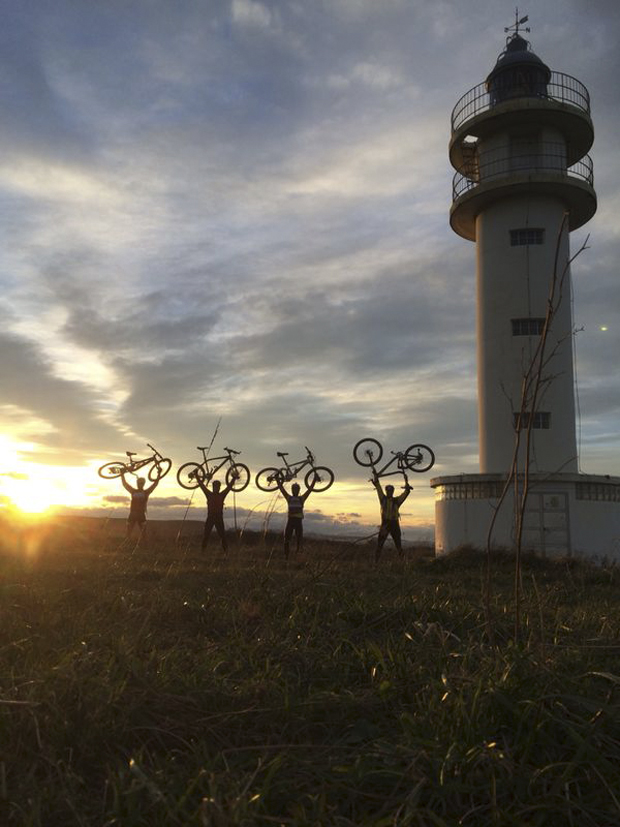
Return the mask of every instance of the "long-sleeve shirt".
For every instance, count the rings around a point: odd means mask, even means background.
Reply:
[[[381,507],[381,518],[383,522],[398,520],[400,516],[399,512],[399,508],[409,495],[411,488],[406,488],[404,492],[397,497],[388,497],[384,492],[379,482],[373,479],[373,484],[376,488]]]

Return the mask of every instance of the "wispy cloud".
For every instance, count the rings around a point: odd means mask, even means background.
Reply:
[[[451,173],[446,155],[450,109],[462,93],[485,78],[503,44],[504,19],[489,0],[475,0],[466,11],[454,2],[339,0],[326,8],[311,4],[260,2],[77,4],[61,0],[53,8],[32,1],[7,7],[0,37],[2,72],[0,190],[4,236],[0,248],[2,425],[49,462],[72,464],[117,455],[151,440],[180,462],[190,458],[222,415],[222,438],[240,450],[253,471],[275,460],[275,450],[309,444],[340,479],[365,486],[365,474],[352,460],[351,447],[361,436],[376,435],[394,450],[420,440],[435,447],[440,472],[476,470],[474,246],[455,237],[447,224]],[[619,20],[616,6],[565,0],[563,11],[540,9],[531,15],[533,47],[551,66],[581,78],[592,92],[597,139],[594,150],[600,208],[590,226],[592,247],[574,265],[576,341],[584,464],[592,471],[613,472],[620,450],[615,431],[620,401],[615,362],[620,343],[617,293],[619,165],[616,149]],[[361,510],[335,487],[322,512],[339,524],[352,523]],[[181,507],[169,476],[156,513]],[[432,521],[430,491],[419,506]]]

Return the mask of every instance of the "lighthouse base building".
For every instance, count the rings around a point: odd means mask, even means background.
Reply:
[[[580,556],[603,562],[620,562],[620,477],[580,474],[530,474],[528,494],[523,511],[522,548],[551,557]],[[512,485],[500,506],[500,501],[506,482],[506,474],[466,474],[433,478],[430,482],[436,494],[435,517],[435,553],[440,555],[464,546],[485,549],[489,541],[492,548],[513,549],[516,543],[515,497]]]
[[[579,468],[575,421],[570,233],[586,224],[597,210],[592,163],[588,153],[594,139],[588,90],[574,77],[549,69],[519,33],[520,20],[487,79],[463,95],[452,112],[450,160],[455,169],[450,224],[458,235],[476,244],[478,413],[480,450],[480,474],[441,476],[430,481],[436,495],[436,553],[444,554],[462,546],[514,548],[520,530],[522,547],[550,556],[575,555],[620,562],[620,477],[582,474]]]

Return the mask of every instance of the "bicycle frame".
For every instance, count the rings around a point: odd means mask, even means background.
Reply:
[[[363,467],[372,468],[373,478],[384,476],[396,475],[400,473],[407,479],[407,471],[421,473],[428,470],[434,465],[435,455],[431,448],[421,443],[412,444],[404,451],[391,451],[392,458],[380,466],[383,455],[383,447],[375,438],[367,437],[358,441],[353,448],[353,455],[356,462]],[[395,462],[398,470],[389,470]]]
[[[208,458],[206,454],[207,449],[203,447],[199,447],[203,454],[203,462],[199,464],[204,470],[205,478],[205,482],[210,482],[211,480],[224,465],[228,463],[231,467],[236,464],[233,455],[241,453],[225,447],[226,455],[218,457]],[[217,461],[222,460],[218,465],[210,468],[209,463],[219,462]]]
[[[403,452],[391,452],[393,455],[391,459],[381,468],[377,470],[376,465],[372,462],[373,475],[378,478],[402,474],[403,477],[406,483],[408,481],[407,474],[408,467],[405,461],[405,456]],[[397,470],[391,471],[387,471],[388,468],[394,464],[395,461],[397,464]]]
[[[308,466],[310,467],[304,478],[304,482],[307,488],[320,493],[327,490],[333,483],[335,478],[332,470],[324,466],[316,465],[314,455],[306,445],[307,458],[292,462],[286,460],[287,452],[276,452],[283,464],[280,468],[270,466],[259,471],[256,476],[256,485],[261,490],[269,492],[275,491],[279,486],[296,478],[301,471]]]
[[[315,458],[311,451],[306,447],[307,455],[306,459],[297,461],[290,463],[287,461],[285,453],[279,452],[278,453],[283,462],[285,467],[281,469],[283,481],[286,482],[296,478],[302,469],[308,465],[313,469]]]
[[[156,457],[151,457],[140,460],[132,460],[130,455],[129,461],[126,465],[126,472],[134,474],[138,470],[151,463],[156,461]],[[128,455],[132,452],[126,452]]]
[[[152,451],[153,455],[140,459],[134,459],[137,453],[128,451],[126,453],[128,460],[126,461],[111,462],[107,463],[97,470],[99,475],[106,479],[113,479],[128,473],[135,475],[138,470],[147,466],[151,466],[148,470],[148,476],[151,481],[157,481],[167,474],[170,469],[172,464],[170,459],[166,458],[151,445],[147,443],[147,445]]]
[[[129,461],[126,465],[128,474],[129,473],[135,474],[136,471],[152,463],[156,466],[165,459],[151,444],[147,443],[147,445],[153,452],[152,456],[139,460],[133,460],[131,456],[135,456],[135,452],[125,452],[129,458]]]

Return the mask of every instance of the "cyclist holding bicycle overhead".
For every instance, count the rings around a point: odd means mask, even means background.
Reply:
[[[409,495],[412,489],[405,476],[405,491],[399,497],[394,497],[394,485],[385,485],[385,493],[382,488],[377,475],[374,472],[371,481],[377,492],[381,507],[381,522],[375,554],[375,564],[379,561],[382,549],[388,535],[392,536],[398,553],[403,556],[401,536],[399,508]]]
[[[288,504],[288,517],[284,533],[284,552],[286,560],[288,560],[290,549],[290,541],[294,533],[296,538],[296,550],[298,554],[301,550],[303,541],[303,533],[304,503],[312,492],[314,486],[309,486],[304,494],[300,494],[300,487],[298,483],[293,483],[290,495],[285,489],[279,476],[277,482],[278,488]]]
[[[207,549],[209,536],[214,527],[220,539],[223,552],[228,552],[224,521],[223,518],[224,500],[234,485],[235,479],[231,479],[231,481],[222,492],[220,491],[221,483],[216,479],[212,484],[212,490],[209,490],[206,485],[200,477],[196,476],[197,481],[207,500],[207,517],[205,522],[203,539],[201,547],[204,552]]]
[[[122,485],[131,494],[131,500],[130,511],[127,523],[127,538],[131,537],[134,527],[138,525],[139,531],[139,543],[146,534],[146,517],[148,497],[158,484],[159,480],[155,480],[148,488],[145,488],[145,479],[141,477],[137,478],[137,487],[135,488],[128,483],[123,472],[121,477]]]

